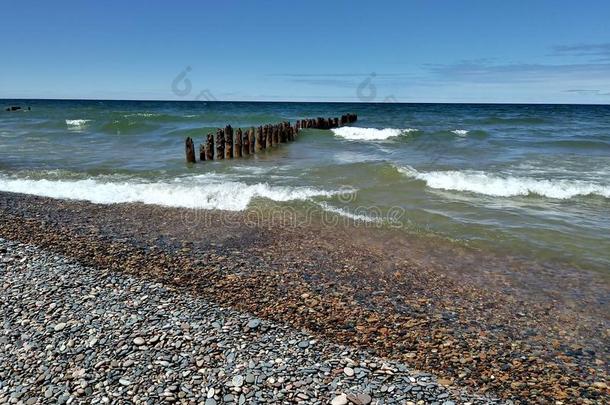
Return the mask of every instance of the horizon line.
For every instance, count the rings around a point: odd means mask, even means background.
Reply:
[[[99,101],[148,102],[161,102],[208,103],[298,103],[321,104],[327,103],[344,104],[386,104],[390,105],[397,104],[437,104],[470,105],[474,104],[483,105],[579,105],[602,106],[609,106],[610,102],[605,104],[601,103],[571,103],[559,102],[555,103],[551,102],[478,102],[474,101],[470,102],[448,101],[397,101],[393,102],[381,101],[308,101],[282,100],[194,100],[172,99],[139,99],[93,98],[20,98],[10,98],[0,97],[0,100],[25,101]]]

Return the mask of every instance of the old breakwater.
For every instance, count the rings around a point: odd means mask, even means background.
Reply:
[[[269,124],[262,126],[245,129],[240,128],[234,129],[228,124],[224,129],[218,128],[215,134],[209,132],[199,147],[199,161],[215,160],[239,158],[254,154],[263,150],[272,148],[284,143],[294,141],[301,129],[331,129],[355,122],[357,118],[357,114],[345,114],[340,117],[328,118],[319,117],[299,120],[293,125],[288,121],[277,124]],[[191,137],[187,137],[185,143],[186,162],[191,163],[197,163],[194,141]]]

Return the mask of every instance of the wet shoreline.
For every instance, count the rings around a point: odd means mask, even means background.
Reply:
[[[186,288],[213,301],[303,329],[335,342],[366,348],[379,355],[406,362],[410,367],[438,374],[445,383],[465,386],[477,393],[491,393],[521,401],[603,402],[609,392],[598,384],[607,380],[609,335],[607,282],[599,275],[566,270],[554,271],[541,265],[411,239],[387,230],[322,226],[314,221],[300,228],[280,227],[262,223],[246,227],[247,213],[206,212],[205,226],[193,226],[193,211],[138,204],[99,205],[83,202],[58,200],[0,192],[0,236],[29,243],[75,258],[86,265],[130,274]]]

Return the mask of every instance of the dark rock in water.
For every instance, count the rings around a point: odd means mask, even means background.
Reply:
[[[7,111],[15,111],[22,110],[22,107],[20,106],[11,106],[4,109]],[[30,109],[29,106],[28,109]]]

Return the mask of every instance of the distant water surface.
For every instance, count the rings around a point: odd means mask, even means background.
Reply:
[[[446,240],[542,260],[610,272],[610,106],[395,104],[85,101],[1,100],[0,105],[32,106],[32,111],[0,112],[0,190],[105,203],[135,202],[197,208],[239,210],[274,202],[301,209],[317,208],[360,224],[365,222],[400,228],[413,235],[437,235]],[[217,161],[187,166],[184,161],[184,138],[191,135],[199,145],[205,134],[221,126],[245,127],[315,116],[333,117],[349,112],[358,113],[359,122],[336,130],[303,130],[297,141],[266,153],[236,161]]]

